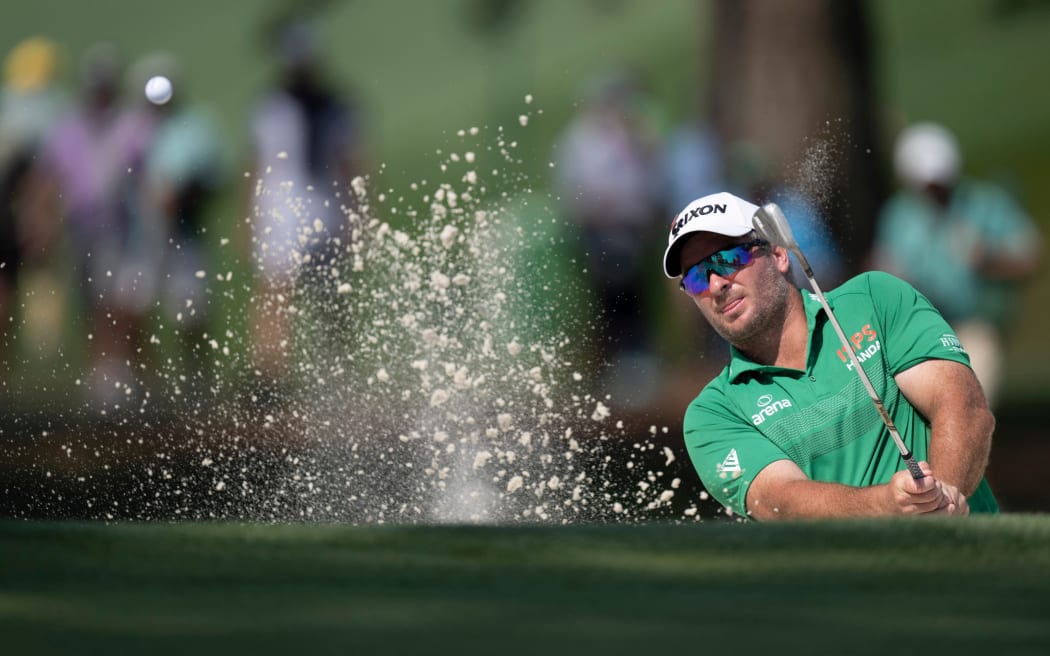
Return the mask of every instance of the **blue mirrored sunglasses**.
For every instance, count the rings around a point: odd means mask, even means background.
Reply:
[[[680,288],[691,296],[699,295],[708,291],[710,274],[715,273],[722,277],[731,279],[740,271],[753,263],[755,256],[754,248],[767,244],[761,240],[753,240],[712,254],[687,268],[680,282]]]

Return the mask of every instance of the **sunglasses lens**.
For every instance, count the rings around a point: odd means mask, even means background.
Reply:
[[[737,270],[746,266],[752,261],[751,250],[739,246],[725,251],[723,251],[719,254],[725,267],[732,269]]]
[[[681,286],[689,295],[697,295],[707,291],[709,287],[709,278],[712,272],[724,278],[729,278],[750,264],[753,260],[752,249],[755,243],[736,246],[716,253],[695,264],[687,270],[682,279]]]
[[[708,277],[705,262],[701,262],[688,269],[682,279],[682,287],[689,295],[696,295],[708,290]]]

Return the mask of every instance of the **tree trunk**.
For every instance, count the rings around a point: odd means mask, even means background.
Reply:
[[[712,119],[729,152],[735,143],[749,142],[761,149],[769,160],[766,183],[783,182],[793,186],[817,204],[843,251],[846,268],[856,272],[863,264],[873,236],[875,215],[886,191],[881,153],[878,146],[870,37],[865,0],[716,0],[713,15],[714,50],[713,54]]]

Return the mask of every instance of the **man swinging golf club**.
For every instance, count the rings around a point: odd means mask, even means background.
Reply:
[[[824,296],[805,265],[814,293],[799,290],[791,283],[789,249],[805,261],[776,205],[761,208],[727,192],[697,198],[674,218],[664,259],[664,272],[670,278],[681,277],[680,285],[712,326],[731,346],[731,363],[701,391],[685,412],[684,437],[690,458],[707,490],[732,513],[758,519],[998,512],[997,504],[984,478],[995,422],[959,341],[929,301],[908,284],[881,271],[861,274]]]

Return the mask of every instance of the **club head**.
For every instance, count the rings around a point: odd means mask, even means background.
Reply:
[[[786,217],[776,203],[767,203],[758,209],[753,216],[752,224],[758,236],[769,243],[794,251],[798,249],[798,247]]]

